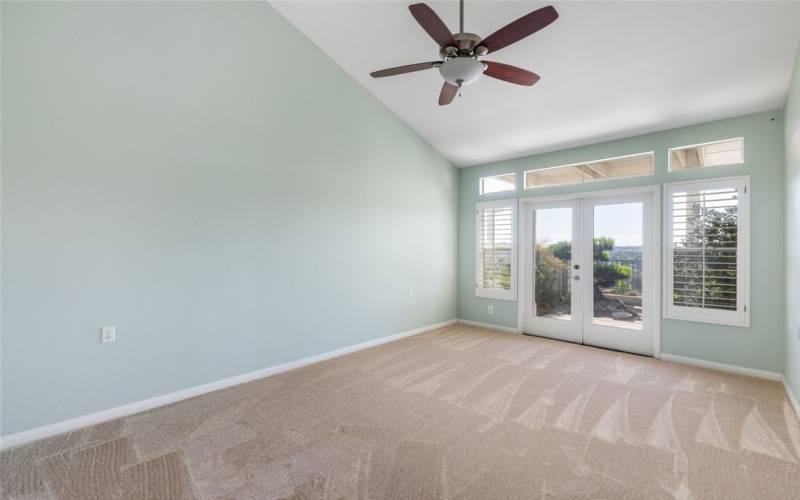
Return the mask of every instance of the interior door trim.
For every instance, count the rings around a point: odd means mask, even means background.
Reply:
[[[653,229],[653,245],[651,258],[653,263],[652,277],[653,285],[653,298],[654,318],[652,327],[653,349],[653,358],[661,358],[661,309],[663,301],[661,300],[662,288],[662,220],[661,215],[662,207],[661,196],[662,188],[660,184],[636,187],[601,190],[594,190],[553,195],[518,198],[518,211],[519,217],[517,226],[519,233],[517,239],[517,255],[522,255],[522,246],[527,239],[530,225],[528,208],[531,204],[543,202],[625,195],[632,194],[651,194],[653,202],[650,220]],[[517,332],[523,335],[525,327],[525,298],[518,292],[517,297]],[[517,272],[517,285],[524,283],[530,263],[528,258],[520,259]]]

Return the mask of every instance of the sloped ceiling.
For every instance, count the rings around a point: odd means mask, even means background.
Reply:
[[[444,108],[436,104],[442,80],[436,69],[381,79],[371,79],[369,72],[383,68],[438,59],[438,48],[411,16],[404,1],[299,1],[270,3],[357,80],[457,166],[473,165],[782,107],[785,98],[794,56],[800,41],[800,2],[553,2],[561,17],[546,29],[491,55],[491,59],[530,69],[543,77],[533,88],[516,86],[485,77],[463,90],[463,96]],[[486,36],[515,19],[548,3],[528,1],[484,2],[466,0],[465,31]],[[458,1],[428,3],[454,32],[458,30]]]

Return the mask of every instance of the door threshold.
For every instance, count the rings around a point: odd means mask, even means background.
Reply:
[[[632,352],[600,346],[560,339],[556,339],[549,337],[523,332],[523,335],[545,340],[581,346],[613,352],[621,353],[652,359],[657,359],[655,356]]]

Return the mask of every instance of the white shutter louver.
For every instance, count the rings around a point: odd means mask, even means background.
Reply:
[[[746,181],[738,180],[714,181],[669,186],[667,195],[669,223],[668,230],[669,262],[669,296],[667,300],[667,312],[669,316],[730,324],[741,324],[746,322],[745,307],[745,234],[743,229],[746,218]]]
[[[479,296],[514,300],[515,246],[515,211],[515,200],[511,202],[490,202],[478,205],[477,214],[477,258],[476,289]]]

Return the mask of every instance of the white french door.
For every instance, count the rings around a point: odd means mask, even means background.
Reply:
[[[526,205],[527,225],[523,240],[527,272],[524,280],[526,317],[525,332],[573,342],[582,342],[580,314],[581,308],[581,296],[578,284],[580,278],[581,200],[564,200]]]
[[[522,256],[524,324],[524,333],[647,355],[654,355],[654,334],[658,303],[656,286],[658,252],[655,246],[657,231],[657,189],[644,192],[631,192],[541,201],[531,200],[522,202]]]

